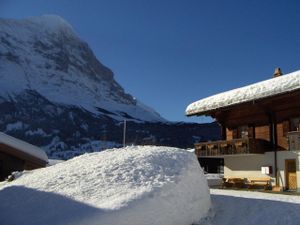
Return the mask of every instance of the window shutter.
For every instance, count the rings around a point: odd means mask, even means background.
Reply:
[[[236,128],[232,130],[233,134],[233,139],[237,139],[238,137],[238,129]]]
[[[290,126],[289,121],[283,121],[282,125],[283,123],[283,136],[286,137],[287,136],[287,132],[291,131],[290,130]]]

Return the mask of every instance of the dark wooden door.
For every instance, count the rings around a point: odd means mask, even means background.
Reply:
[[[297,188],[297,183],[296,166],[296,160],[294,159],[289,159],[285,160],[285,166],[286,184],[286,188],[289,190],[296,190]]]

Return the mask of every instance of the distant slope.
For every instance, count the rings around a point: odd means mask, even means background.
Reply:
[[[0,130],[13,136],[44,148],[50,158],[67,159],[86,152],[100,151],[107,148],[122,146],[123,138],[123,122],[115,120],[105,115],[97,115],[78,107],[72,106],[58,105],[49,101],[34,91],[27,91],[9,100],[4,100],[0,98]],[[220,138],[220,127],[215,123],[207,124],[185,123],[169,123],[151,122],[137,123],[133,121],[127,121],[126,140],[126,145],[160,145],[187,148],[193,147],[194,143],[200,141],[215,140]]]

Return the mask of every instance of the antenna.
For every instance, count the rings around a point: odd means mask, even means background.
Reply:
[[[123,132],[123,147],[125,147],[126,143],[126,119],[124,119],[124,123]]]

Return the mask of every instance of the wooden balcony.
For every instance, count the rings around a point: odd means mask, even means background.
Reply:
[[[241,138],[243,139],[222,140],[209,142],[197,143],[195,145],[195,152],[198,157],[209,156],[221,156],[225,155],[248,154],[262,154],[267,151],[271,151],[271,143],[268,141],[262,139],[246,138]]]

